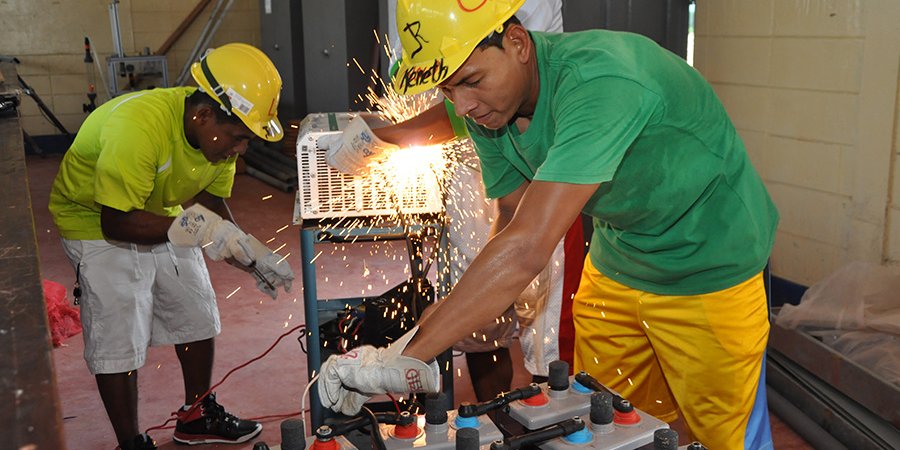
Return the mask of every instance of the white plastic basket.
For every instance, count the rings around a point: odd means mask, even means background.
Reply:
[[[317,113],[308,115],[301,123],[296,146],[299,182],[294,211],[294,224],[301,224],[303,220],[314,219],[380,216],[393,216],[400,212],[404,214],[418,214],[439,213],[442,209],[440,187],[435,176],[424,171],[416,176],[415,188],[395,198],[391,198],[391,194],[368,177],[356,177],[344,174],[328,166],[325,160],[325,149],[318,147],[318,140],[323,136],[338,133],[352,118],[356,117],[357,113]],[[367,121],[379,121],[379,116],[362,113],[367,115]]]

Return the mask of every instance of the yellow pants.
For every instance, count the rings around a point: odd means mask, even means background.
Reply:
[[[675,421],[680,411],[694,438],[712,450],[757,449],[772,448],[765,394],[765,370],[764,359],[769,329],[766,295],[761,273],[729,289],[701,295],[681,296],[657,295],[629,288],[606,277],[593,266],[588,256],[573,307],[576,335],[574,364],[576,371],[584,370],[629,400],[637,407],[667,422]]]

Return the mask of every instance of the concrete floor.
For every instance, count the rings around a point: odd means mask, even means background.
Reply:
[[[246,175],[238,175],[230,205],[239,226],[265,241],[275,236],[272,246],[286,244],[281,254],[292,253],[288,258],[297,278],[292,292],[273,301],[256,290],[248,275],[223,263],[209,262],[210,274],[219,299],[223,333],[216,339],[218,348],[213,383],[219,382],[229,370],[263,353],[281,335],[304,321],[300,276],[298,228],[290,226],[294,194],[279,191]],[[298,413],[306,381],[306,359],[297,341],[298,331],[285,338],[264,358],[231,375],[216,391],[220,402],[233,414],[246,418]],[[94,382],[82,359],[83,345],[80,336],[75,336],[53,351],[67,446],[70,450],[114,449],[116,442]],[[318,274],[318,293],[320,298],[334,298],[381,292],[405,279],[402,244],[319,245],[322,255],[316,260]],[[43,278],[70,287],[75,275],[60,247],[58,234],[46,208],[50,185],[56,174],[61,155],[29,156],[27,162]],[[174,350],[169,347],[150,348],[146,364],[139,372],[140,422],[142,429],[162,425],[179,406],[183,395],[180,370]],[[771,416],[776,449],[808,449],[812,448],[776,417]],[[455,379],[456,401],[475,401],[463,358],[457,357],[453,362],[459,370]],[[262,419],[264,430],[255,441],[264,440],[270,444],[279,443],[279,418]],[[513,349],[516,361],[514,388],[527,384],[530,378],[521,363],[521,353]],[[150,433],[163,449],[175,448],[170,430],[158,430]],[[194,447],[199,449],[210,448],[250,449],[253,443],[238,445],[211,445]]]

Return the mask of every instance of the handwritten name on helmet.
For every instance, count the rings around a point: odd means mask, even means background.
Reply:
[[[405,93],[411,88],[428,83],[435,84],[446,78],[449,74],[449,69],[444,63],[443,58],[436,59],[430,67],[409,67],[399,79],[400,83],[396,90],[400,93]]]

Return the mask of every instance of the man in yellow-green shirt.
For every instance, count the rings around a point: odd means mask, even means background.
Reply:
[[[282,80],[270,60],[257,49],[245,44],[228,44],[213,50],[192,66],[192,76],[201,88],[177,88],[142,91],[114,98],[93,112],[85,121],[62,162],[51,191],[49,208],[62,237],[64,250],[75,268],[84,334],[86,363],[94,376],[121,449],[156,449],[154,441],[138,429],[137,370],[144,364],[148,345],[174,345],[183,371],[185,389],[185,403],[178,413],[174,439],[187,444],[244,442],[259,434],[262,425],[228,414],[209,391],[213,361],[214,337],[221,331],[215,296],[200,248],[213,260],[224,260],[252,274],[260,290],[275,298],[278,286],[289,290],[293,275],[288,263],[235,225],[224,199],[231,195],[237,155],[244,153],[251,138],[278,141],[284,135],[276,115]]]

